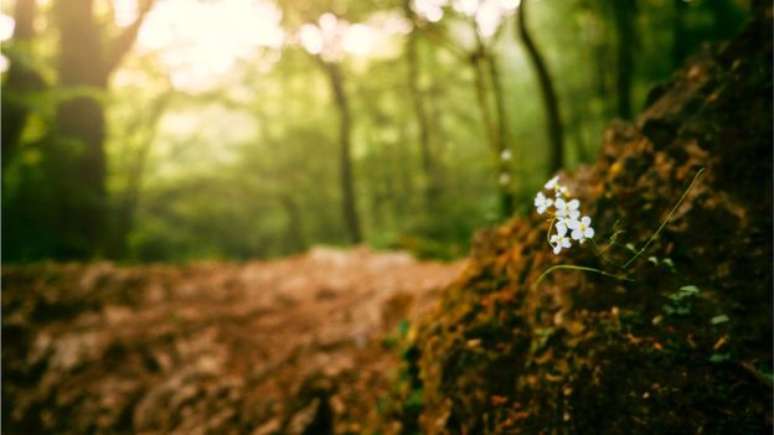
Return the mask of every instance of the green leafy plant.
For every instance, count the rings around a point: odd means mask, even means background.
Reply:
[[[677,291],[668,295],[669,302],[663,306],[664,313],[671,316],[685,316],[690,314],[692,309],[695,298],[699,295],[700,291],[698,287],[692,285],[688,285],[682,287]]]

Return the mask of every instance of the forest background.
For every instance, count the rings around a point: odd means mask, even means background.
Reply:
[[[3,2],[0,29],[2,45],[2,198],[3,262],[107,258],[127,262],[267,258],[297,253],[315,244],[347,245],[365,243],[376,248],[407,249],[422,257],[451,259],[465,255],[473,231],[530,210],[533,195],[554,172],[594,161],[605,125],[613,118],[628,120],[646,103],[648,90],[669,78],[674,69],[706,42],[725,40],[737,33],[749,16],[749,2],[732,0],[277,0],[20,0]]]

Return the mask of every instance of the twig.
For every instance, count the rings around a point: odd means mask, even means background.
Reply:
[[[540,284],[545,277],[552,272],[559,269],[576,270],[590,272],[595,273],[615,279],[622,281],[632,282],[635,280],[621,275],[617,275],[606,272],[599,269],[589,267],[572,265],[556,265],[550,267],[543,272],[533,285],[535,287]]]
[[[757,369],[749,362],[739,362],[739,366],[741,367],[750,374],[757,380],[770,388],[774,389],[774,380],[767,376]]]
[[[639,251],[634,254],[623,266],[625,270],[629,265],[637,259],[640,255],[646,251],[655,240],[663,229],[670,221],[675,213],[704,171],[704,168],[700,168],[696,174],[688,187],[684,192],[678,201],[658,228],[651,236]]]

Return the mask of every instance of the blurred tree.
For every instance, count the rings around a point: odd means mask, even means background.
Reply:
[[[672,66],[677,69],[686,56],[688,51],[688,44],[686,32],[685,17],[688,6],[685,0],[673,0],[672,46]]]
[[[339,140],[340,144],[339,159],[340,180],[343,218],[352,243],[360,243],[363,239],[358,211],[353,170],[352,145],[352,114],[349,100],[346,90],[340,63],[345,55],[344,38],[351,24],[328,11],[319,17],[316,24],[307,23],[301,27],[299,35],[303,47],[314,59],[326,75],[339,117]]]
[[[351,137],[352,133],[352,116],[349,101],[344,86],[340,65],[318,58],[329,80],[334,100],[339,116],[339,129],[340,151],[339,159],[342,200],[342,211],[349,234],[351,243],[361,243],[362,235],[356,202],[353,170]]]
[[[545,111],[547,131],[551,146],[550,160],[547,169],[549,176],[555,173],[564,166],[564,145],[563,128],[558,101],[551,77],[545,62],[532,37],[526,23],[527,0],[522,0],[520,4],[516,18],[517,22],[518,34],[527,52],[530,61],[537,76]]]
[[[636,37],[637,33],[636,24],[637,0],[612,0],[613,12],[617,38],[616,47],[616,56],[617,60],[616,77],[617,115],[624,119],[632,119],[632,83],[634,72],[634,57],[637,41]]]
[[[435,158],[431,148],[430,122],[424,94],[419,82],[420,74],[419,44],[420,30],[417,22],[418,18],[411,6],[411,0],[403,0],[403,9],[405,17],[411,24],[411,30],[407,36],[405,50],[408,67],[408,82],[417,122],[421,160],[425,181],[425,199],[428,209],[432,209],[436,206],[438,197],[441,193],[442,186],[438,177]]]
[[[109,77],[132,46],[145,16],[154,0],[146,0],[141,3],[138,17],[126,29],[103,45],[105,38],[94,10],[94,0],[58,1],[55,5],[54,14],[59,33],[58,86],[74,91],[74,95],[62,99],[56,110],[56,138],[49,146],[52,176],[59,191],[54,197],[55,223],[63,239],[56,256],[63,258],[81,258],[100,253],[106,240],[107,232],[106,164],[103,144],[105,137],[105,117],[99,93],[106,91]]]
[[[109,238],[106,248],[106,253],[110,258],[117,259],[125,258],[127,254],[127,238],[134,227],[142,186],[151,149],[157,138],[159,123],[175,94],[171,90],[162,94],[152,101],[147,110],[137,113],[134,122],[128,123],[124,136],[125,142],[133,135],[140,135],[139,141],[131,156],[125,157],[129,160],[126,175],[125,188],[118,194],[116,211],[113,215],[115,222],[111,227]]]
[[[283,12],[275,25],[285,28],[283,43],[241,53],[226,71],[216,72],[220,59],[209,46],[201,51],[161,39],[158,27],[179,13],[180,34],[199,32],[188,28],[202,9],[227,13],[243,2],[166,0],[156,9],[141,50],[121,62],[139,27],[112,25],[108,0],[37,2],[18,0],[4,12],[16,15],[16,33],[3,49],[12,62],[3,76],[3,244],[5,261],[98,256],[138,260],[178,260],[208,257],[241,258],[287,255],[317,243],[341,244],[360,240],[381,248],[406,248],[426,256],[463,256],[472,231],[513,213],[526,210],[547,172],[591,161],[608,117],[639,107],[652,84],[667,78],[680,57],[688,56],[704,42],[733,35],[744,18],[744,0],[680,3],[672,0],[643,2],[623,1],[522,2],[495,0],[459,1],[433,0],[275,0]],[[327,12],[358,21],[333,37],[337,50],[331,55],[300,49],[300,29]],[[187,78],[204,73],[203,89],[185,91]],[[194,57],[198,71],[192,70],[168,59]],[[219,43],[208,33],[195,46]],[[40,17],[34,34],[30,14]],[[633,47],[621,41],[627,29]],[[37,79],[20,80],[25,70]],[[628,79],[627,92],[616,91]],[[311,69],[309,53],[318,58]],[[161,8],[179,1],[180,7]]]
[[[454,41],[454,34],[442,23],[427,22],[423,29],[426,36],[441,46],[460,61],[469,64],[473,72],[473,85],[484,135],[488,143],[496,172],[500,216],[505,218],[513,215],[514,201],[511,161],[513,161],[504,92],[498,66],[498,60],[495,48],[499,38],[502,34],[504,17],[510,12],[509,8],[496,3],[486,4],[482,3],[460,4],[457,11],[459,16],[472,33],[475,42],[473,48],[466,48],[464,44]],[[486,30],[481,25],[480,17],[484,8],[495,6],[487,14],[491,13],[492,21],[486,20]]]
[[[22,100],[23,96],[43,89],[44,83],[42,78],[37,71],[26,63],[24,59],[11,54],[10,65],[4,85],[5,90],[2,94],[2,165],[4,170],[12,160],[15,152],[18,147],[21,135],[25,125],[29,107]],[[21,50],[25,44],[28,48],[35,35],[34,22],[37,15],[37,6],[35,0],[18,0],[15,5],[14,16],[15,25],[12,43],[15,48],[10,51]]]

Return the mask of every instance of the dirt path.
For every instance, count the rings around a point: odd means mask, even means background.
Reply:
[[[345,251],[317,248],[304,255],[278,261],[184,266],[151,266],[120,268],[109,264],[77,265],[50,265],[3,269],[3,425],[8,433],[235,433],[314,432],[334,426],[337,433],[358,432],[365,419],[376,418],[376,402],[389,385],[398,365],[398,357],[384,346],[383,339],[403,319],[413,319],[436,299],[435,290],[451,281],[463,265],[420,262],[403,253],[374,253],[364,249]]]

